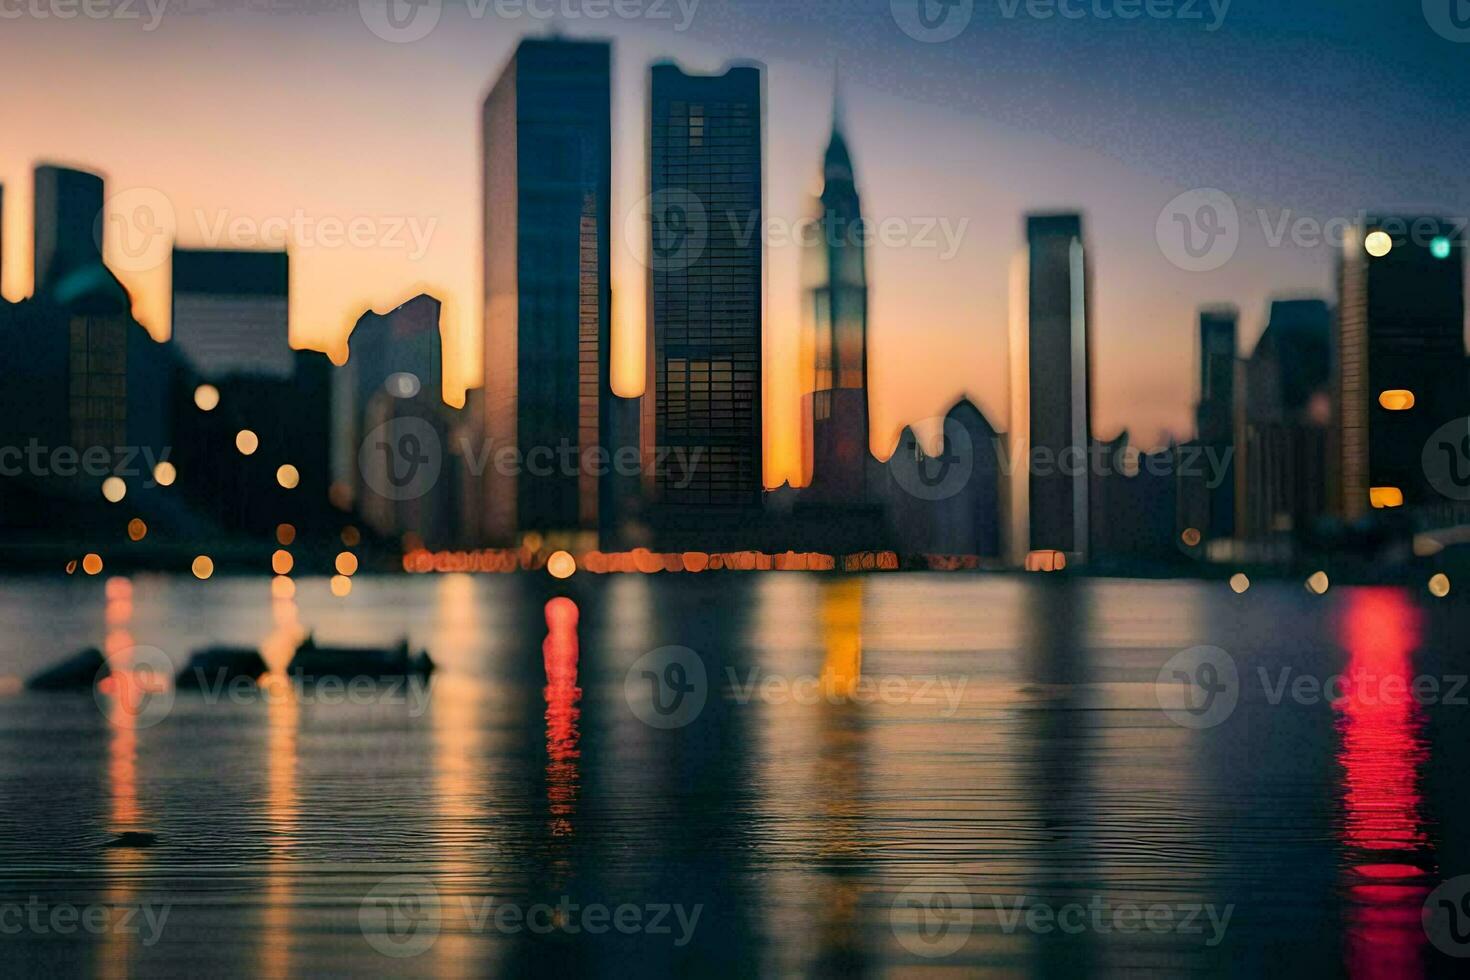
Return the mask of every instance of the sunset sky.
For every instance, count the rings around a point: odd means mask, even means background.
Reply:
[[[680,31],[689,3],[645,3],[668,18],[560,18],[564,34],[614,39],[614,194],[612,210],[615,342],[625,353],[645,322],[639,203],[645,193],[646,71],[653,59],[673,56],[689,69],[716,70],[732,59],[756,59],[767,65],[767,222],[791,222],[808,214],[830,121],[832,65],[842,62],[847,127],[866,215],[933,238],[879,245],[870,257],[873,450],[886,457],[903,425],[938,415],[968,391],[999,429],[1006,427],[1006,274],[1028,210],[1080,209],[1085,213],[1094,295],[1095,434],[1108,438],[1126,426],[1143,446],[1192,433],[1196,307],[1230,301],[1242,308],[1242,353],[1249,353],[1272,295],[1331,295],[1335,247],[1268,241],[1283,218],[1351,219],[1364,210],[1470,215],[1469,49],[1431,31],[1417,2],[1349,12],[1339,3],[1293,3],[1289,16],[1262,2],[1235,1],[1218,31],[1198,21],[1007,17],[1011,4],[978,3],[963,34],[942,43],[920,43],[901,31],[886,0],[700,0]],[[263,244],[238,237],[260,226],[291,229],[291,336],[296,345],[333,349],[366,307],[385,310],[424,290],[444,299],[451,396],[479,379],[479,103],[521,36],[546,34],[552,21],[447,7],[435,31],[414,43],[389,43],[370,32],[356,5],[316,3],[317,13],[208,12],[196,11],[130,20],[23,16],[0,23],[0,181],[5,185],[2,293],[13,301],[30,293],[30,167],[47,160],[103,172],[110,194],[166,203],[182,246]],[[800,321],[799,248],[783,239],[768,244],[766,284],[767,484],[796,473],[797,340]],[[1239,251],[1219,270],[1189,273],[1170,263],[1154,234],[1162,209],[1182,191],[1219,187],[1236,201],[1242,221]],[[158,338],[168,334],[168,271],[120,253],[121,228],[108,227],[107,256],[136,297],[138,316]],[[368,247],[333,243],[334,230],[352,225]],[[623,395],[642,385],[635,371],[619,373]],[[950,256],[940,227],[959,237]]]

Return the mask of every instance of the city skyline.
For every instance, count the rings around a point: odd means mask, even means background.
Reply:
[[[1044,135],[967,114],[917,102],[908,83],[875,84],[849,58],[848,108],[850,139],[863,161],[860,187],[868,216],[968,220],[957,254],[945,262],[928,248],[873,248],[871,349],[882,367],[871,377],[874,453],[886,456],[902,427],[914,422],[929,440],[938,435],[934,420],[959,396],[969,393],[1001,430],[1009,427],[1005,407],[1005,261],[1016,216],[1026,210],[1078,206],[1087,216],[1098,257],[1095,433],[1106,438],[1126,427],[1141,446],[1157,445],[1165,427],[1182,440],[1191,434],[1195,390],[1185,366],[1193,353],[1192,323],[1198,305],[1227,300],[1241,307],[1243,356],[1261,329],[1269,299],[1283,293],[1330,297],[1335,248],[1263,245],[1270,228],[1243,227],[1241,252],[1219,272],[1189,274],[1170,265],[1153,239],[1153,217],[1188,184],[1118,173],[1117,153],[1077,150]],[[46,140],[46,119],[4,116],[11,129],[35,134],[52,148],[6,146],[0,164],[6,185],[5,295],[23,296],[27,168],[33,157],[85,157],[118,188],[161,187],[187,226],[202,208],[206,231],[223,215],[261,220],[295,213],[288,164],[318,154],[278,119],[262,116],[270,86],[231,92],[207,70],[193,73],[194,90],[238,109],[233,133],[206,117],[194,122],[220,139],[210,157],[219,168],[168,179],[197,149],[140,166],[135,149],[112,153],[64,134]],[[334,346],[368,306],[383,312],[425,290],[443,301],[452,375],[476,362],[477,339],[454,325],[478,321],[461,285],[474,281],[472,272],[405,280],[404,275],[447,268],[443,257],[405,263],[403,251],[292,248],[292,332],[294,342]],[[719,44],[614,25],[594,31],[573,23],[574,32],[616,35],[614,56],[613,333],[619,350],[641,343],[627,328],[642,321],[641,264],[631,257],[624,225],[645,171],[633,120],[642,120],[648,63],[670,54],[694,70],[718,69],[733,58],[760,57],[770,40]],[[793,223],[804,217],[829,119],[830,59],[798,61],[766,55],[768,87],[783,96],[770,108],[768,214]],[[799,257],[795,248],[767,246],[765,484],[772,487],[799,472],[799,381],[793,368],[799,333]],[[313,220],[367,213],[436,219],[432,248],[453,253],[449,266],[473,268],[473,230],[454,214],[471,210],[477,178],[465,182],[408,180],[411,191],[373,208],[300,205]],[[502,62],[492,50],[503,38],[481,36],[475,68],[456,67],[446,79],[465,78],[465,104],[439,96],[426,106],[436,128],[455,134],[447,159],[472,163],[473,125],[471,102]],[[225,178],[231,168],[219,151],[263,130],[285,140],[251,179],[287,188],[280,194]],[[368,45],[361,54],[389,79],[441,42],[457,55],[459,44],[437,34],[422,45]],[[370,108],[348,101],[349,118],[363,122],[365,135],[381,129],[403,90],[389,85]],[[882,137],[898,118],[920,148],[943,150],[926,165]],[[1123,201],[1147,200],[1151,213],[1122,215],[1118,205],[1094,196],[1078,172],[1088,172]],[[125,270],[118,273],[145,310],[159,306],[157,288],[135,288],[141,277]],[[355,34],[308,25],[303,34],[328,36],[336,47],[358,51]],[[355,176],[349,197],[384,197],[384,184]],[[978,158],[963,181],[943,161],[945,151]],[[1267,204],[1267,224],[1322,212]],[[381,283],[404,282],[362,302],[339,298]],[[1453,212],[1463,193],[1450,182],[1436,210]],[[1391,204],[1401,193],[1392,188],[1360,201],[1365,208]],[[68,109],[49,93],[38,102],[64,119]],[[1241,194],[1242,220],[1250,226],[1255,201]],[[280,25],[245,21],[246,37]],[[146,40],[168,50],[167,26]],[[1135,330],[1158,341],[1141,346],[1126,342]],[[945,179],[913,181],[915,166]],[[936,45],[919,45],[915,57],[937,57]],[[941,128],[956,144],[951,150],[934,137]],[[94,143],[116,143],[121,134],[101,133]],[[614,389],[630,391],[614,366]],[[175,97],[161,87],[156,96],[165,105]],[[297,43],[285,39],[285,63]],[[67,77],[89,77],[81,65]],[[930,341],[915,349],[914,332]]]

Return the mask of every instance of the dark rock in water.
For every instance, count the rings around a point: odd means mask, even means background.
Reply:
[[[158,840],[156,833],[143,831],[127,831],[120,834],[104,846],[111,848],[147,848],[153,846]]]
[[[59,663],[32,676],[25,684],[29,690],[46,691],[91,690],[98,679],[108,675],[106,660],[101,652],[95,648],[88,648]]]
[[[347,680],[358,677],[426,676],[434,670],[434,664],[426,651],[411,652],[406,638],[390,648],[319,647],[312,636],[308,636],[296,652],[288,668],[290,675],[309,680],[328,678]]]
[[[258,650],[250,648],[224,647],[210,647],[193,653],[189,662],[175,679],[175,687],[180,690],[195,690],[218,687],[229,683],[237,678],[246,678],[253,682],[268,671],[268,667]]]

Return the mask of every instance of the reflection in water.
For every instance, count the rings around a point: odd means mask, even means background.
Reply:
[[[270,834],[270,857],[267,867],[260,953],[260,971],[263,976],[286,976],[291,974],[291,932],[295,915],[290,865],[299,816],[297,786],[299,707],[286,671],[295,649],[305,636],[295,599],[278,595],[271,600],[272,629],[261,645],[261,653],[270,671],[260,682],[268,687],[266,752],[267,796],[265,815]]]
[[[108,787],[110,800],[109,829],[115,834],[141,829],[143,814],[138,801],[137,776],[138,754],[137,713],[124,707],[108,713],[111,720],[108,757]],[[105,635],[104,650],[111,674],[108,679],[119,685],[108,695],[117,698],[131,698],[133,693],[125,679],[131,678],[133,646],[131,624],[133,616],[132,583],[127,578],[115,577],[106,582]],[[146,864],[148,851],[130,848],[108,848],[104,858],[109,874],[103,901],[116,907],[135,901],[134,875]],[[127,976],[131,951],[131,937],[118,928],[105,931],[97,967],[99,976]]]
[[[864,886],[858,874],[867,839],[863,826],[864,724],[861,705],[849,702],[862,677],[863,578],[853,578],[823,583],[821,594],[822,638],[824,657],[821,679],[824,698],[818,706],[819,748],[812,791],[820,806],[826,833],[822,835],[816,852],[825,865],[818,881],[820,890],[818,915],[819,961],[814,972],[820,975],[862,973],[863,959],[861,911]]]
[[[578,781],[579,740],[578,721],[581,712],[577,705],[582,693],[576,682],[579,652],[577,628],[580,613],[575,602],[566,597],[556,597],[547,602],[544,611],[548,633],[543,645],[543,656],[546,678],[544,693],[546,704],[546,788],[550,817],[549,829],[553,837],[569,837],[573,835]]]
[[[1428,757],[1422,710],[1412,695],[1412,652],[1421,640],[1420,612],[1400,590],[1360,589],[1349,593],[1339,639],[1350,655],[1341,698],[1336,701],[1343,780],[1343,841],[1348,869],[1347,959],[1352,975],[1367,978],[1422,976],[1420,909],[1429,888],[1424,882],[1434,867],[1422,817],[1418,770]]]

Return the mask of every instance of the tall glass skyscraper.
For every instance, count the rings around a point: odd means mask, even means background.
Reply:
[[[762,298],[763,294],[762,79],[758,67],[732,67],[719,76],[692,76],[667,63],[652,67],[649,164],[651,196],[649,393],[653,400],[645,407],[644,458],[653,471],[653,491],[661,508],[755,508],[762,500]]]
[[[806,241],[803,259],[805,336],[803,354],[807,388],[802,405],[804,475],[809,499],[835,503],[861,503],[866,497],[865,476],[869,454],[869,428],[867,374],[868,291],[862,214],[851,157],[841,127],[840,100],[834,98],[833,128],[823,165],[824,184],[816,226]]]
[[[492,454],[486,473],[486,535],[495,544],[511,544],[520,532],[573,532],[597,530],[601,487],[596,468],[577,462],[599,447],[611,451],[608,429],[610,306],[609,251],[611,143],[610,47],[605,43],[526,39],[521,44],[484,102],[482,124],[484,156],[484,318],[485,426]],[[517,448],[522,465],[497,465],[494,454],[508,447]]]
[[[1089,473],[1091,382],[1089,323],[1090,288],[1080,214],[1046,214],[1026,217],[1027,247],[1014,266],[1011,305],[1011,399],[1010,438],[1013,455],[1009,529],[1011,561],[1021,565],[1030,551],[1061,551],[1075,560],[1085,560],[1089,550]]]

